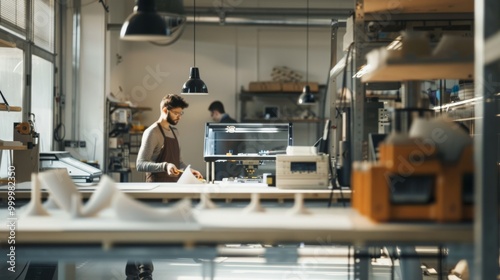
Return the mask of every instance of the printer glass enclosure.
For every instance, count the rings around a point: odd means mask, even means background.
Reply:
[[[276,154],[286,154],[286,147],[293,145],[292,123],[207,123],[205,128],[204,151],[204,160],[211,163],[220,162],[230,162],[243,168],[230,167],[212,164],[211,168],[207,166],[207,172],[210,180],[219,180],[229,177],[252,178],[257,179],[262,177],[261,173],[274,173]],[[272,161],[272,164],[266,164],[271,170],[258,167],[263,165],[264,161]],[[226,170],[216,170],[220,167]],[[256,169],[262,169],[257,173]]]

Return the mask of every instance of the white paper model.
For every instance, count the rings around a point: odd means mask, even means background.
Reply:
[[[68,174],[66,169],[53,169],[42,172],[40,172],[38,176],[41,184],[41,186],[45,187],[50,193],[50,199],[60,208],[64,210],[70,214],[72,210],[71,203],[72,205],[72,196],[76,195],[80,197],[80,193]]]
[[[164,209],[150,206],[134,199],[123,193],[116,193],[113,198],[112,207],[119,219],[131,221],[158,222],[195,222],[192,212],[191,203],[190,199],[183,199],[170,208]]]
[[[294,215],[307,215],[312,213],[305,207],[302,193],[297,193],[296,192],[294,201],[294,205],[289,211],[288,209],[287,214]]]
[[[24,209],[22,213],[23,216],[48,216],[49,214],[46,210],[42,205],[41,200],[41,189],[40,184],[37,173],[32,173],[31,176],[31,199],[29,203],[22,209]]]
[[[472,143],[472,138],[454,122],[448,119],[442,118],[437,118],[430,120],[426,120],[422,118],[419,118],[414,120],[410,129],[409,136],[413,138],[421,138],[426,145],[432,144],[435,145],[444,162],[453,162],[458,161],[464,148]]]
[[[105,175],[102,176],[98,185],[86,204],[82,207],[82,201],[80,192],[65,169],[54,169],[39,173],[39,178],[44,187],[49,190],[50,196],[47,205],[54,204],[60,208],[71,214],[72,217],[86,217],[93,216],[102,210],[111,206],[112,197],[118,192],[114,182],[109,176]]]
[[[261,206],[260,201],[260,197],[258,193],[252,193],[251,196],[251,200],[250,204],[243,209],[243,212],[246,213],[252,213],[265,212],[265,209]]]
[[[196,205],[195,209],[197,210],[212,209],[217,208],[217,207],[210,198],[210,197],[209,193],[200,193],[200,202]]]
[[[92,195],[84,206],[82,210],[81,215],[86,217],[95,215],[102,210],[111,206],[112,199],[115,194],[119,192],[115,185],[116,185],[114,181],[107,175],[102,175],[99,183],[96,189]]]

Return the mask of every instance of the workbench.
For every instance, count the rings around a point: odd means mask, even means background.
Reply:
[[[103,210],[97,217],[85,218],[71,218],[69,214],[60,210],[50,210],[51,216],[41,217],[22,217],[22,210],[17,211],[15,235],[16,243],[16,260],[49,261],[59,261],[59,275],[64,274],[67,279],[71,279],[70,272],[74,261],[89,259],[97,260],[102,259],[153,258],[202,258],[210,260],[220,256],[220,244],[244,244],[255,243],[275,245],[280,244],[292,244],[291,248],[276,246],[267,249],[264,255],[290,259],[298,258],[299,243],[314,246],[318,246],[326,250],[339,245],[354,245],[355,253],[351,257],[358,260],[353,266],[354,271],[365,269],[370,265],[368,250],[360,250],[374,246],[399,246],[404,247],[420,245],[444,246],[448,248],[458,244],[462,251],[472,253],[469,246],[473,241],[472,223],[443,224],[429,223],[389,223],[377,224],[358,214],[356,210],[349,208],[333,208],[311,209],[309,215],[292,215],[289,208],[268,208],[264,213],[245,213],[242,209],[228,208],[217,208],[193,213],[196,221],[183,223],[127,221],[119,220],[112,209]],[[6,226],[0,228],[2,240],[10,233]],[[0,210],[0,217],[7,220],[7,210]],[[2,243],[2,249],[9,245]]]
[[[293,199],[296,193],[302,193],[304,200],[327,201],[330,199],[331,189],[320,189],[316,190],[312,189],[303,190],[295,189],[281,189],[274,187],[269,187],[265,184],[255,183],[235,183],[195,184],[161,183],[116,183],[116,187],[130,196],[142,200],[159,200],[167,202],[184,198],[199,199],[201,193],[209,193],[211,199],[216,200],[223,200],[230,203],[233,200],[249,200],[252,193],[258,193],[261,199],[281,201]],[[28,200],[31,196],[31,182],[25,182],[16,185],[15,195],[17,200]],[[333,190],[332,202],[336,202],[340,200],[349,200],[351,192],[348,190]],[[82,184],[78,186],[83,198],[89,198],[92,194],[97,186],[94,184]],[[4,202],[7,198],[7,186],[0,186],[0,200]],[[42,189],[42,197],[46,198],[48,194],[47,190]]]

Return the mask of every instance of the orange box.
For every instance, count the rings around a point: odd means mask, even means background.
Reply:
[[[441,162],[432,148],[426,149],[415,141],[414,145],[396,145],[380,144],[380,162],[357,162],[353,163],[352,184],[352,205],[360,214],[364,215],[377,222],[396,221],[418,221],[455,222],[463,220],[472,220],[474,211],[474,207],[470,198],[463,195],[469,192],[473,185],[474,168],[473,163],[473,149],[472,145],[465,148],[458,162],[452,164]],[[433,177],[431,194],[433,199],[428,202],[421,204],[401,202],[393,203],[391,195],[392,186],[389,178],[417,178],[421,176]]]

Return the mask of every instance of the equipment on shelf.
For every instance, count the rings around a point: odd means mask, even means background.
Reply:
[[[13,134],[14,141],[19,141],[28,149],[22,150],[13,150],[13,163],[16,173],[16,183],[31,181],[31,173],[39,171],[39,133],[35,129],[35,118],[34,114],[30,114],[30,121],[19,123],[14,123],[13,128]]]
[[[101,170],[90,165],[80,161],[72,157],[69,152],[63,151],[53,151],[49,152],[44,152],[40,153],[40,171],[52,169],[66,169],[69,175],[72,179],[74,181],[92,182],[100,179],[102,172]]]
[[[471,143],[459,152],[460,156],[458,160],[453,162],[448,162],[441,157],[442,151],[438,151],[438,145],[431,144],[428,139],[416,138],[407,138],[393,135],[379,145],[380,155],[378,161],[370,162],[354,162],[353,167],[352,186],[353,190],[352,205],[362,214],[376,221],[382,222],[397,220],[429,220],[441,222],[452,222],[464,220],[471,220],[473,216],[473,180],[474,169],[473,148]]]
[[[328,166],[329,154],[312,154],[310,155],[276,155],[276,187],[283,189],[327,189],[329,186],[329,173]]]
[[[276,155],[280,153],[285,153],[286,148],[293,143],[293,125],[290,123],[233,123],[229,124],[219,123],[207,123],[205,128],[204,151],[204,159],[207,164],[207,177],[209,181],[229,179],[234,178],[238,181],[243,182],[249,182],[262,181],[264,172],[274,174]]]

